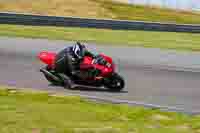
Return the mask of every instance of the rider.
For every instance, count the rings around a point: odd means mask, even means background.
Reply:
[[[72,46],[68,47],[62,50],[57,54],[55,62],[55,70],[56,72],[61,73],[68,74],[72,76],[76,75],[77,71],[79,68],[80,63],[82,60],[84,56],[89,56],[93,58],[96,57],[90,52],[89,52],[84,44],[79,42],[77,42]]]

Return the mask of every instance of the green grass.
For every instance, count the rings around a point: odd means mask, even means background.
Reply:
[[[100,103],[90,102],[81,98],[73,96],[61,97],[57,97],[50,95],[46,93],[36,93],[8,90],[11,88],[0,87],[0,132],[3,133],[198,133],[200,130],[200,116],[191,116],[183,114],[174,113],[170,112],[162,112],[158,110],[154,109],[148,109],[141,107],[131,107],[124,105],[114,105],[106,103]]]
[[[9,25],[0,25],[0,36],[20,37],[33,38],[45,38],[55,40],[63,40],[72,41],[79,40],[87,42],[94,42],[98,44],[110,45],[121,46],[137,46],[155,48],[161,48],[170,49],[195,51],[199,51],[200,49],[200,34],[185,33],[165,32],[161,32],[139,31],[132,31],[114,30],[96,29],[80,28],[76,28],[48,27],[29,26]]]
[[[69,16],[84,17],[97,18],[101,18],[124,19],[130,20],[153,21],[167,22],[178,23],[192,23],[199,24],[200,22],[200,14],[196,12],[177,11],[168,9],[163,9],[155,7],[148,7],[136,5],[132,5],[117,3],[110,0],[42,0],[38,1],[30,0],[1,0],[0,3],[0,11],[12,12],[29,13],[44,15],[48,15]]]

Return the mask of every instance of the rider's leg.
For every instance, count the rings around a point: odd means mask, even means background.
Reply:
[[[59,73],[64,73],[64,70],[65,66],[64,68],[65,62],[65,57],[63,52],[61,52],[56,56],[55,63],[55,71]]]

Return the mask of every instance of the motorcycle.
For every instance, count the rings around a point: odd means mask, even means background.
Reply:
[[[55,85],[61,85],[65,87],[70,89],[74,88],[74,84],[76,88],[76,85],[82,87],[80,86],[86,87],[84,86],[93,87],[103,87],[108,89],[112,91],[121,91],[125,86],[125,82],[122,76],[121,76],[117,73],[115,69],[116,67],[114,63],[112,58],[103,54],[99,54],[96,58],[92,58],[88,56],[85,56],[80,64],[80,70],[78,73],[79,76],[70,76],[66,74],[57,73],[55,70],[55,65],[54,65],[56,54],[57,53],[44,51],[38,54],[38,59],[47,65],[39,70],[42,72],[47,80],[51,83]]]

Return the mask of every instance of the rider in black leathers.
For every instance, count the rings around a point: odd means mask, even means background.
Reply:
[[[72,46],[68,47],[62,50],[57,54],[55,62],[55,71],[59,73],[68,74],[66,75],[72,76],[76,75],[77,70],[79,70],[79,66],[84,56],[89,56],[93,58],[95,57],[92,53],[88,51],[84,44],[80,43],[81,42],[77,42]]]

